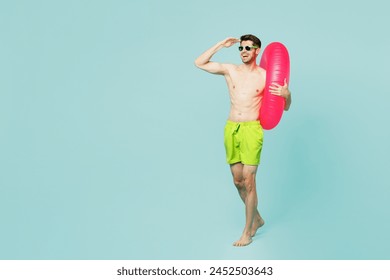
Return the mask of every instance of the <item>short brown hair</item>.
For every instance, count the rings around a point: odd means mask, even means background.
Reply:
[[[259,46],[257,47],[261,48],[261,43],[260,39],[255,36],[251,34],[245,34],[247,35],[242,35],[240,38],[241,43],[243,41],[251,40],[249,41],[251,41],[255,44],[253,45]]]

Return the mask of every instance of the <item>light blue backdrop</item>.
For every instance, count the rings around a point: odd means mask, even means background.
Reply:
[[[0,259],[390,259],[389,150],[390,135],[388,127],[390,45],[388,7],[387,1],[304,1],[211,1],[207,0],[191,1],[124,0],[106,1],[1,1],[0,8],[0,220]],[[244,209],[232,183],[229,169],[224,160],[223,127],[230,107],[224,78],[208,74],[194,67],[193,61],[203,51],[228,36],[239,36],[246,33],[258,34],[265,45],[273,41],[282,41],[290,50],[293,104],[276,129],[267,132],[258,179],[260,209],[267,223],[247,248],[234,248],[231,244],[240,236],[244,223]],[[213,59],[223,62],[241,63],[237,49],[222,49]]]

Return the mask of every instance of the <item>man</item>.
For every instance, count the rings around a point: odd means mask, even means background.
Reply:
[[[250,34],[242,36],[240,39],[230,37],[218,43],[199,56],[195,61],[195,65],[199,68],[213,74],[223,75],[227,83],[230,96],[231,107],[225,130],[224,141],[225,145],[227,162],[230,166],[234,183],[238,190],[239,194],[245,205],[246,220],[244,229],[241,238],[232,244],[235,246],[246,246],[252,242],[252,238],[260,227],[264,225],[264,221],[257,209],[258,200],[257,196],[255,179],[261,152],[263,140],[263,131],[259,121],[259,113],[262,101],[266,78],[266,70],[259,67],[256,63],[256,59],[261,49],[261,42],[256,36]],[[237,65],[214,62],[210,61],[213,55],[221,49],[230,47],[240,41],[239,52],[243,64]],[[288,110],[291,103],[291,95],[285,79],[284,85],[273,83],[270,87],[270,93],[286,98],[284,110]]]

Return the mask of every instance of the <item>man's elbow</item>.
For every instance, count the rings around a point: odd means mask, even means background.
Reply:
[[[284,111],[288,111],[291,105],[292,101],[291,96],[291,92],[288,96],[288,98],[286,100],[285,104]]]
[[[285,104],[284,111],[288,111],[290,109],[291,103],[290,101],[289,103],[287,103]]]
[[[204,66],[204,62],[203,64],[200,60],[199,62],[199,59],[196,59],[194,62],[195,66],[201,69],[202,69],[202,66]]]

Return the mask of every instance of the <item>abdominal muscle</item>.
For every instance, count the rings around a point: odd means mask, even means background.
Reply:
[[[259,95],[253,98],[249,98],[249,100],[236,100],[239,98],[231,98],[231,106],[229,115],[228,119],[235,122],[244,122],[258,120],[259,118],[259,112],[261,104],[262,96]]]

